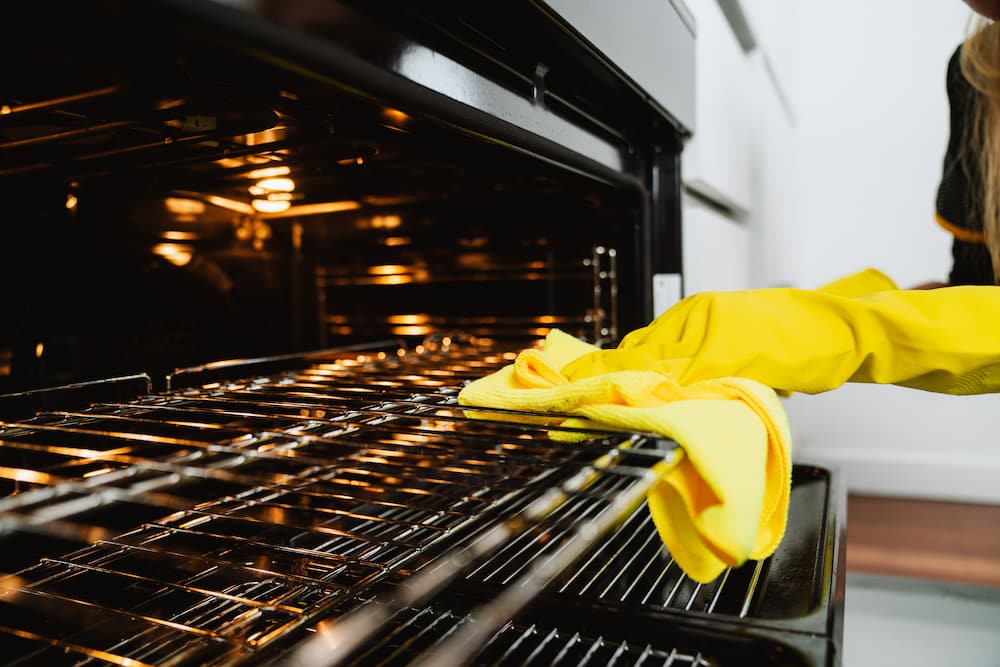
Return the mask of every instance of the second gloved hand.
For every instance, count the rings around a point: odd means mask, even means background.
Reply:
[[[647,326],[630,333],[616,349],[595,351],[568,364],[561,372],[572,380],[620,370],[651,370],[669,373],[683,384],[721,377],[745,377],[784,392],[820,393],[850,382],[887,383],[952,394],[1000,392],[1000,286],[965,286],[929,290],[885,290],[854,298],[816,290],[781,288],[696,294],[681,301]]]

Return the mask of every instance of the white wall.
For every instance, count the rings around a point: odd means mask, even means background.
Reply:
[[[797,105],[801,168],[803,241],[802,284],[809,288],[854,269],[872,265],[883,269],[903,285],[944,278],[950,265],[950,237],[933,222],[934,202],[948,131],[948,110],[945,83],[947,60],[964,35],[970,11],[961,0],[938,0],[902,3],[897,0],[844,0],[840,2],[800,2],[800,64]]]
[[[801,286],[808,288],[869,264],[883,269],[903,286],[946,277],[950,264],[950,236],[933,222],[934,202],[949,127],[945,79],[947,60],[965,33],[970,12],[963,2],[952,0],[901,3],[897,0],[845,0],[836,3],[800,2],[799,76],[797,82],[797,130],[800,162]],[[1000,396],[952,397],[889,386],[849,385],[819,396],[795,396],[786,402],[798,458],[840,467],[852,491],[1000,503]]]
[[[833,467],[842,473],[850,490],[859,493],[1000,504],[1000,397],[993,395],[956,397],[891,386],[851,384],[821,395],[796,395],[784,401],[793,437],[793,459]]]

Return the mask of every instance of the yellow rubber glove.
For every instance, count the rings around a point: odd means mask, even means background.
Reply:
[[[892,384],[951,394],[1000,392],[1000,286],[961,286],[929,290],[884,289],[856,298],[815,290],[780,288],[727,292],[708,292],[687,297],[645,327],[631,332],[616,349],[593,352],[566,365],[561,374],[572,380],[623,370],[650,370],[670,374],[684,384],[713,378],[735,376],[753,379],[782,392],[818,393],[836,388],[847,381]]]
[[[817,290],[825,293],[848,297],[857,297],[864,296],[878,292],[898,288],[897,284],[886,274],[876,268],[870,267],[842,277],[820,286]]]
[[[684,452],[670,465],[664,463],[655,468],[661,477],[647,495],[649,511],[661,537],[678,565],[692,578],[704,584],[715,579],[727,566],[738,566],[749,558],[767,558],[778,547],[786,526],[790,490],[791,440],[783,408],[772,390],[753,381],[736,378],[717,379],[682,387],[671,377],[645,371],[626,371],[570,382],[557,371],[569,361],[596,349],[556,329],[547,336],[543,348],[524,350],[511,365],[465,386],[458,398],[462,405],[572,414],[579,417],[506,415],[467,409],[468,416],[600,429],[655,432],[677,440]],[[553,430],[553,439],[574,440],[572,432]]]

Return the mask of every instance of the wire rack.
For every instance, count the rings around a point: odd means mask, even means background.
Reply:
[[[508,623],[488,640],[477,657],[476,664],[517,666],[538,665],[658,665],[664,667],[710,667],[720,664],[700,651],[665,647],[657,640],[631,642],[617,637],[607,637],[551,620],[537,622],[533,619],[526,623]],[[418,609],[408,609],[396,619],[396,625],[387,629],[381,640],[365,648],[351,661],[351,665],[383,666],[408,664],[433,652],[440,643],[458,631],[471,618],[466,608],[437,608],[428,606]]]
[[[680,665],[709,665],[697,651],[647,646],[543,625],[511,623],[543,591],[560,598],[743,616],[751,609],[766,567],[755,562],[702,587],[684,577],[660,543],[643,503],[653,464],[673,455],[674,443],[650,435],[583,431],[584,443],[554,442],[536,416],[494,411],[471,420],[455,403],[462,384],[510,362],[515,353],[477,342],[458,344],[445,337],[410,350],[397,347],[310,355],[301,368],[274,373],[261,364],[213,365],[174,374],[171,391],[124,401],[98,401],[77,409],[46,410],[24,420],[0,422],[0,478],[7,494],[0,502],[0,565],[6,573],[0,593],[0,645],[9,664],[188,665],[277,661],[292,664],[361,663],[388,638],[414,632],[429,642],[422,658],[408,649],[391,655],[438,665],[480,661],[519,664],[528,637],[545,638],[534,656],[588,655],[598,663],[622,659]],[[439,593],[475,589],[481,600],[465,612],[425,608]]]

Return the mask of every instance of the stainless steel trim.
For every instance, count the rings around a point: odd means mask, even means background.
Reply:
[[[590,42],[669,113],[690,131],[695,131],[694,94],[695,31],[693,19],[680,0],[620,0],[614,3],[603,0],[546,0],[545,4]]]
[[[389,67],[402,76],[465,104],[560,144],[617,171],[624,170],[623,155],[616,147],[563,119],[527,98],[522,97],[482,76],[440,53],[419,45],[409,45]]]

